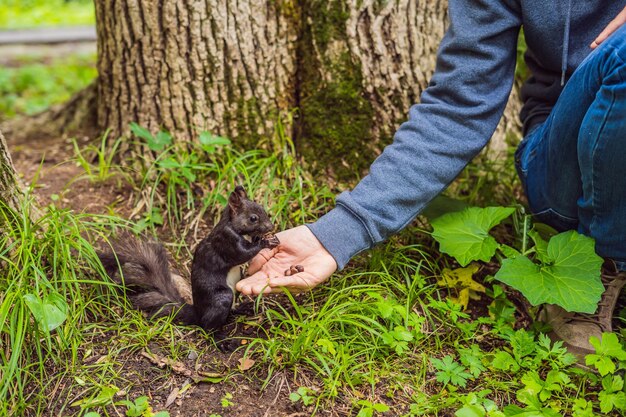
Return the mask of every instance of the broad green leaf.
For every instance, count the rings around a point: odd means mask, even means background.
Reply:
[[[608,357],[600,355],[594,354],[590,354],[585,356],[586,365],[595,367],[600,375],[603,376],[613,373],[615,371],[616,367],[613,361]]]
[[[145,140],[149,148],[154,151],[160,151],[172,143],[172,136],[168,132],[162,131],[158,132],[156,136],[152,135],[149,130],[142,127],[135,123],[130,123],[130,128],[132,133],[136,136],[140,138]]]
[[[156,136],[155,141],[148,141],[148,146],[149,144],[150,149],[157,151],[163,150],[167,146],[172,145],[172,136],[167,132],[163,131],[159,131]]]
[[[393,332],[394,337],[396,340],[405,341],[412,341],[413,337],[412,333],[407,330],[402,326],[396,326],[394,331]]]
[[[595,349],[597,354],[612,357],[622,361],[626,359],[626,352],[619,341],[618,336],[614,333],[604,333],[603,332],[601,342],[597,337],[593,336],[590,337],[590,342]]]
[[[216,152],[215,151],[218,146],[230,145],[231,141],[229,139],[219,136],[213,135],[210,133],[205,131],[200,133],[199,140],[202,148],[205,152],[210,153]]]
[[[498,351],[495,355],[490,365],[495,369],[505,371],[509,371],[516,372],[520,369],[519,365],[515,359],[507,352],[503,351]]]
[[[199,140],[202,146],[228,145],[232,143],[229,139],[209,133],[209,132],[204,131],[200,133]]]
[[[498,248],[506,258],[516,258],[516,257],[521,255],[519,251],[512,247],[505,244],[501,244]]]
[[[533,306],[545,303],[556,304],[569,311],[588,313],[594,313],[604,289],[600,279],[600,268],[603,260],[595,252],[593,239],[579,234],[574,231],[568,231],[555,236],[548,242],[544,263],[536,264],[524,256],[504,260],[495,278],[520,291]]]
[[[513,349],[513,352],[517,360],[530,355],[534,353],[536,349],[536,345],[533,337],[531,333],[521,329],[514,333],[510,340],[511,345]]]
[[[50,332],[58,327],[64,322],[67,317],[68,306],[66,301],[59,293],[52,293],[45,296],[46,297],[42,300],[37,296],[33,294],[25,294],[23,297],[40,328],[46,332]]]
[[[389,411],[390,407],[385,404],[381,403],[376,403],[373,405],[373,409],[378,412],[384,412]]]
[[[549,262],[547,253],[548,243],[546,240],[544,240],[536,230],[532,230],[527,233],[529,234],[535,245],[535,249],[537,256],[538,260],[542,262]]]
[[[609,393],[602,391],[598,394],[598,398],[600,401],[600,409],[602,413],[610,413],[614,408],[623,412],[626,408],[626,396],[625,392]]]
[[[574,403],[572,410],[572,417],[595,417],[595,414],[593,412],[593,403],[582,398],[577,398]]]
[[[465,405],[464,407],[456,411],[455,414],[456,417],[485,417],[486,413],[483,407],[479,405]]]
[[[150,131],[141,126],[136,123],[132,122],[134,123],[130,123],[130,128],[132,133],[136,136],[147,141],[154,141],[154,137],[150,132]]]
[[[463,267],[476,260],[489,261],[494,254],[499,245],[493,237],[488,234],[489,230],[516,211],[514,208],[494,207],[480,208],[472,207],[459,212],[449,213],[437,218],[431,222],[433,229],[432,237],[439,242],[441,251],[454,257]]]

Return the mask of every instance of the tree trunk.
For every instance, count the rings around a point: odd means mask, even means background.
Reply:
[[[342,176],[362,173],[386,144],[390,143],[394,132],[407,117],[410,105],[418,102],[421,93],[427,86],[435,67],[438,45],[447,27],[447,2],[435,0],[395,0],[383,2],[378,0],[347,1],[343,0],[307,0],[304,9],[305,23],[301,45],[301,92],[298,101],[301,114],[298,149],[312,160],[319,158],[324,164],[333,159],[338,162],[332,165],[334,171]],[[519,136],[520,126],[518,114],[521,105],[517,91],[513,91],[503,118],[491,143],[492,149],[501,150],[506,147],[505,135]]]
[[[12,162],[5,139],[0,131],[0,203],[14,210],[19,210],[22,194],[19,184],[19,181]]]
[[[95,0],[98,41],[98,125],[112,129],[113,134],[126,132],[129,122],[136,122],[153,131],[164,128],[180,139],[192,139],[203,129],[244,141],[247,146],[254,145],[260,138],[272,135],[277,118],[294,107],[295,59],[297,33],[288,2],[279,0],[123,0],[117,1]]]

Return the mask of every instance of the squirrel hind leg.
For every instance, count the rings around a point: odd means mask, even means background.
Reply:
[[[214,293],[211,307],[202,312],[200,319],[200,326],[207,330],[213,330],[221,328],[226,322],[230,313],[234,298],[234,296],[229,287],[219,289]]]

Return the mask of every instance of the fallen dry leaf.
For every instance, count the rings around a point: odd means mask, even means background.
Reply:
[[[239,363],[238,367],[241,372],[245,371],[249,369],[255,364],[255,360],[254,360],[250,358],[244,357],[238,360]]]
[[[179,389],[178,388],[174,388],[167,398],[166,402],[165,403],[165,408],[169,407],[176,399],[178,395],[179,391]]]

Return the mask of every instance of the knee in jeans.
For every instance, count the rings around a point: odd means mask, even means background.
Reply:
[[[622,62],[626,62],[626,25],[622,25],[602,43],[596,48],[600,53],[603,52],[611,54],[614,50],[621,59],[622,57]]]

